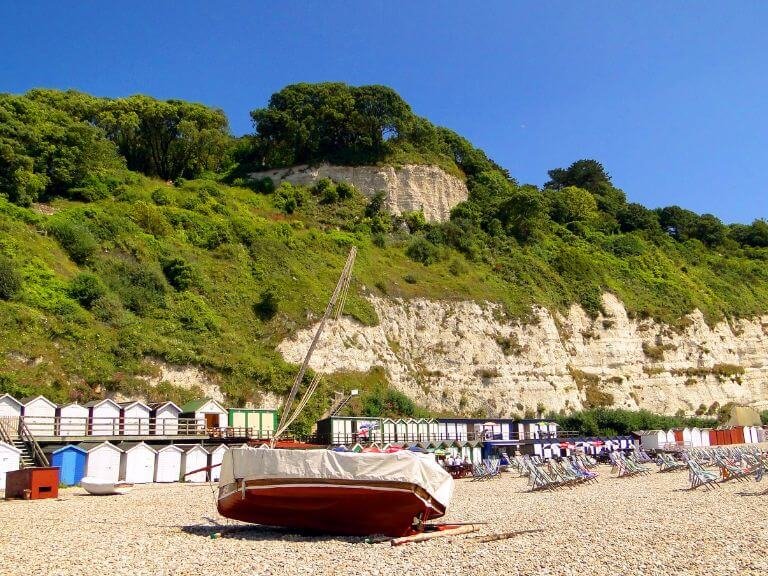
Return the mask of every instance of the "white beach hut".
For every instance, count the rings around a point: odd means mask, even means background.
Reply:
[[[758,442],[764,442],[768,436],[768,434],[766,431],[765,427],[759,426],[761,427],[757,427],[757,432]]]
[[[54,436],[55,430],[55,420],[57,405],[40,394],[39,396],[22,399],[24,422],[30,432],[34,436]]]
[[[21,457],[21,450],[12,445],[0,441],[0,489],[5,489],[6,473],[9,472],[19,470]]]
[[[398,419],[395,423],[396,433],[396,442],[405,442],[407,439],[407,425],[404,419]],[[390,442],[394,442],[395,440],[390,440]]]
[[[87,452],[87,456],[85,476],[111,482],[119,482],[120,468],[122,450],[115,445],[107,441],[99,443],[93,442],[80,443],[78,446]]]
[[[153,483],[156,455],[156,450],[143,442],[123,442],[117,445],[123,452],[121,456],[120,471],[120,478],[126,482],[137,483]]]
[[[21,416],[23,407],[22,403],[6,393],[0,396],[0,419],[17,419]]]
[[[396,422],[392,419],[386,418],[382,420],[382,442],[389,443],[396,441]]]
[[[172,402],[150,404],[151,412],[152,424],[150,433],[156,435],[177,435],[179,432],[179,416],[181,412],[181,408]]]
[[[228,449],[226,445],[220,444],[210,451],[210,456],[209,465],[211,466],[210,475],[211,481],[215,482],[219,481],[221,464],[225,453]]]
[[[687,427],[686,427],[682,429],[683,445],[685,447],[690,447],[693,445],[692,442],[691,429]]]
[[[706,428],[702,428],[700,431],[700,447],[710,447],[710,434],[709,436],[710,429]]]
[[[668,430],[666,433],[666,440],[665,444],[669,445],[671,447],[676,445],[676,441],[675,437],[674,432],[673,430]]]
[[[195,420],[198,426],[208,430],[213,430],[227,427],[228,411],[218,402],[209,398],[204,398],[198,400],[192,401],[182,406],[180,417],[191,418]]]
[[[419,421],[413,418],[405,419],[406,429],[406,435],[405,442],[414,442],[418,441],[418,435]]]
[[[162,447],[157,448],[157,452],[155,470],[155,482],[178,482],[181,474],[181,460],[184,452],[178,445],[167,445]]]
[[[194,445],[185,445],[179,446],[183,451],[181,462],[181,478],[186,482],[197,483],[206,481],[208,474],[207,470],[200,471],[201,468],[206,468],[208,465],[209,452],[199,443]],[[193,474],[188,474],[194,471],[198,471]]]
[[[641,434],[641,445],[644,450],[660,450],[666,443],[666,432],[659,430],[649,430],[651,431],[646,431]]]
[[[89,434],[95,436],[115,436],[119,435],[120,429],[120,421],[121,409],[119,405],[109,398],[102,400],[92,401],[85,404],[89,411]]]
[[[690,431],[690,439],[692,447],[701,447],[701,432],[699,428],[693,427]]]
[[[86,407],[75,402],[65,405],[59,406],[56,413],[58,417],[57,430],[56,434],[59,436],[87,436],[89,409]]]
[[[752,426],[744,426],[744,439],[745,443],[754,443],[758,442],[757,437],[757,431],[756,427]]]
[[[130,436],[148,435],[150,428],[150,407],[139,401],[128,402],[120,403],[123,435]]]

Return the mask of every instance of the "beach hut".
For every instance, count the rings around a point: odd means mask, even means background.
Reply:
[[[431,441],[436,441],[440,440],[438,421],[431,419],[427,423],[427,429],[428,439]]]
[[[402,419],[395,420],[396,436],[396,442],[405,442],[407,439],[407,426],[406,421]]]
[[[416,419],[410,418],[405,420],[406,429],[404,441],[409,442],[414,442],[418,441],[418,433],[419,421]]]
[[[83,476],[85,476],[88,453],[82,447],[72,444],[57,448],[54,446],[45,452],[52,467],[59,467],[59,483],[69,486],[78,484]]]
[[[89,435],[98,436],[119,436],[121,408],[117,403],[110,399],[104,399],[89,402],[85,404],[89,411]]]
[[[132,436],[148,435],[150,428],[150,418],[151,410],[149,406],[139,401],[133,401],[120,403],[123,435]]]
[[[15,471],[20,469],[21,455],[21,450],[12,445],[0,441],[0,489],[5,489],[6,473]]]
[[[699,428],[694,427],[690,429],[690,442],[691,447],[701,447],[701,432]]]
[[[142,441],[143,442],[123,442],[117,445],[123,452],[121,456],[120,471],[120,478],[126,482],[135,483],[153,483],[155,468],[156,454],[156,450]]]
[[[382,436],[381,441],[385,443],[392,442],[396,441],[396,421],[390,418],[386,418],[382,420]]]
[[[666,438],[665,447],[669,446],[670,447],[674,447],[677,441],[675,435],[675,431],[673,430],[668,430],[666,433]]]
[[[228,426],[242,430],[248,430],[250,436],[256,438],[271,438],[278,425],[278,420],[277,411],[272,409],[238,408],[228,408]]]
[[[6,393],[0,396],[0,419],[6,420],[7,419],[17,419],[21,416],[23,407],[22,403]],[[14,423],[14,428],[17,423]]]
[[[87,407],[79,404],[76,401],[68,404],[57,407],[56,414],[58,420],[57,425],[56,435],[61,436],[87,436],[89,410]]]
[[[650,430],[642,433],[641,438],[641,445],[644,450],[662,450],[666,442],[666,432],[659,430]]]
[[[196,483],[205,482],[208,476],[208,471],[204,469],[208,466],[209,451],[199,444],[192,445],[180,445],[183,451],[181,462],[181,479],[186,482]],[[188,473],[195,472],[192,474]]]
[[[687,427],[682,429],[681,436],[681,440],[684,446],[688,447],[692,447],[692,441],[691,432],[690,428]]]
[[[184,451],[178,445],[166,445],[157,449],[154,481],[159,483],[174,482],[178,482],[181,474],[181,462]]]
[[[40,394],[39,396],[22,399],[23,409],[23,416],[24,422],[30,432],[34,436],[54,436],[55,432],[55,420],[57,405]]]
[[[198,426],[210,431],[227,427],[228,411],[218,402],[209,398],[204,398],[189,402],[181,407],[181,411],[180,418],[190,418],[195,420]]]
[[[706,447],[710,446],[710,433],[711,429],[706,428],[702,428],[700,431],[700,447]]]
[[[731,434],[732,443],[737,444],[741,444],[745,443],[745,439],[744,426],[739,425],[733,427]]]
[[[758,427],[757,428],[757,434],[758,442],[763,442],[767,440],[768,434],[765,428],[761,426],[760,426]]]
[[[210,477],[211,481],[216,482],[220,479],[220,468],[224,455],[228,448],[225,444],[221,444],[210,450],[209,465],[212,467],[210,471]]]
[[[709,446],[715,446],[720,445],[719,441],[722,437],[718,435],[718,430],[716,429],[709,429],[708,433],[709,437]]]
[[[107,441],[99,443],[95,442],[81,443],[77,446],[87,453],[85,476],[109,482],[118,482],[120,473],[120,463],[122,450],[115,445]]]
[[[179,416],[182,412],[181,408],[171,401],[166,402],[150,404],[150,417],[151,419],[150,434],[162,436],[176,436],[179,432]]]

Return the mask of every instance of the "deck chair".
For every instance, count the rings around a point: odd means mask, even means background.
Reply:
[[[690,489],[693,490],[701,486],[708,490],[714,487],[719,487],[717,483],[718,477],[715,473],[707,471],[697,462],[691,458],[687,463],[689,473]]]

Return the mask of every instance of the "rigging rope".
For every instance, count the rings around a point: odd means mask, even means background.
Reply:
[[[292,411],[292,406],[302,382],[311,357],[322,333],[326,322],[332,314],[336,319],[341,314],[350,284],[352,270],[356,254],[356,247],[352,246],[341,275],[336,286],[298,373],[293,383],[283,408],[279,423],[271,442],[272,448],[287,428],[296,418],[300,410],[304,407],[319,383],[319,377],[314,378],[307,390],[310,394],[305,393],[296,409]]]

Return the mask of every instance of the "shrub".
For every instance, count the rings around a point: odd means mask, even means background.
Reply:
[[[450,263],[448,267],[449,272],[454,276],[460,276],[467,273],[468,269],[466,265],[462,261],[458,259],[453,259]]]
[[[260,319],[265,321],[273,318],[277,313],[279,309],[279,298],[273,288],[268,288],[262,292],[259,301],[253,304],[253,311]]]
[[[170,205],[172,201],[171,197],[167,190],[161,188],[157,188],[151,192],[151,198],[156,205],[161,206]]]
[[[161,266],[164,274],[170,285],[179,291],[185,290],[193,284],[194,278],[194,272],[191,266],[182,258],[177,257],[161,260]]]
[[[89,272],[84,272],[77,275],[72,281],[69,288],[69,295],[76,300],[84,307],[90,309],[95,301],[105,295],[107,291],[106,287],[99,277]]]
[[[416,277],[410,274],[408,274],[404,276],[404,281],[409,284],[417,284],[418,281]]]
[[[167,235],[171,230],[169,223],[161,211],[154,205],[143,202],[139,202],[135,204],[133,212],[133,219],[139,227],[141,227],[144,231],[157,237],[162,237]]]
[[[299,207],[303,206],[306,201],[306,191],[301,187],[293,186],[288,182],[284,182],[276,189],[274,196],[274,206],[286,214],[291,214]]]
[[[340,200],[346,200],[350,198],[354,195],[355,188],[351,183],[344,181],[336,184],[336,189],[338,196]]]
[[[439,259],[439,249],[423,237],[418,237],[411,242],[406,249],[406,255],[413,260],[421,263],[425,265],[429,265],[438,261]]]
[[[52,234],[74,262],[81,265],[86,264],[91,261],[96,252],[98,245],[97,241],[91,233],[84,225],[68,220],[59,220],[51,222],[49,229]]]
[[[5,300],[9,300],[15,296],[21,287],[21,278],[11,260],[1,255],[0,256],[0,299]]]
[[[417,232],[425,228],[427,224],[423,211],[419,210],[419,211],[406,212],[402,214],[402,216],[410,232],[413,233]]]

